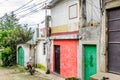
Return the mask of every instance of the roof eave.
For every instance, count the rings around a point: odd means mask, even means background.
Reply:
[[[52,0],[48,5],[43,7],[43,9],[50,9],[57,5],[59,2],[64,1],[62,0]]]

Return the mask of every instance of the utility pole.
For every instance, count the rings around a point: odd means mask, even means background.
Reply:
[[[45,11],[45,28],[46,34],[45,35],[46,47],[47,45],[46,49],[46,53],[47,57],[46,56],[47,68],[47,72],[45,73],[49,73],[50,67],[50,46],[49,33],[50,35],[49,30],[49,18],[47,14],[47,4],[45,2],[45,8],[46,6]]]
[[[45,39],[47,39],[47,31],[48,25],[47,22],[48,24],[47,19],[47,4],[45,2]]]

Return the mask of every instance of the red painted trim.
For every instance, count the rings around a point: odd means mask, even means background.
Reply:
[[[51,36],[57,35],[61,35],[72,34],[76,34],[80,32],[78,31],[73,31],[71,32],[66,32],[56,33],[52,33]]]

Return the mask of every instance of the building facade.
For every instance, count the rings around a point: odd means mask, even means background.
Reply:
[[[101,18],[100,0],[92,1],[86,0],[82,7],[80,0],[52,0],[50,4],[48,6],[50,7],[51,11],[51,27],[50,25],[51,32],[51,36],[49,37],[50,43],[50,47],[49,51],[50,57],[50,68],[51,72],[59,74],[62,77],[68,78],[69,77],[77,77],[82,79],[83,80],[89,80],[91,75],[95,74],[99,71],[100,67],[99,62],[99,50],[100,42]],[[83,17],[82,13],[83,7],[84,6],[86,7],[84,8],[86,13],[83,13],[86,15],[84,19],[85,21],[86,22],[82,22],[82,17]],[[82,24],[86,24],[85,25],[83,28]]]
[[[100,46],[101,44],[100,51],[100,70],[101,74],[99,74],[99,73],[94,76],[93,77],[93,78],[98,79],[103,79],[101,78],[106,77],[110,79],[111,80],[118,80],[120,79],[119,75],[120,71],[120,63],[119,65],[120,58],[119,54],[120,50],[118,49],[120,48],[119,41],[120,43],[119,34],[119,30],[120,22],[119,24],[120,19],[119,21],[120,13],[119,15],[120,11],[120,3],[119,5],[120,1],[118,0],[104,0],[103,5],[104,3],[103,11],[102,22],[101,35],[101,39]],[[101,75],[100,77],[96,77],[97,75]]]

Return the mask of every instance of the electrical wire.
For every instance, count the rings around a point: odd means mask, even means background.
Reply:
[[[40,10],[41,10],[40,7],[42,7],[44,5],[40,6],[37,9],[35,9],[30,12],[28,12],[29,13],[24,14],[18,18],[22,18],[28,16],[28,15],[32,15],[32,13],[38,12]],[[32,2],[33,0],[31,0],[25,4],[18,8],[19,8],[11,12],[17,12],[18,10],[25,8],[25,6]],[[37,4],[34,7],[31,8],[28,8],[27,10],[23,10],[26,11],[44,3],[47,3],[48,0],[39,3]],[[18,15],[18,13],[14,13],[15,15]],[[19,12],[19,14],[22,13],[23,11]],[[1,20],[4,16],[0,17]],[[26,8],[27,8],[27,7]]]
[[[30,3],[34,1],[32,0],[30,0],[30,1],[26,3],[17,9],[12,12],[15,12],[21,9]]]
[[[44,3],[43,5],[42,3],[42,5],[35,9],[30,12],[27,13],[22,15],[23,16],[18,17],[20,18],[27,17],[25,16],[32,15],[32,14],[37,12],[41,10],[42,10],[43,6],[47,3],[48,0],[42,2],[41,3],[45,2]],[[16,15],[17,15],[17,14],[16,13]],[[40,5],[40,3],[39,4]]]
[[[29,8],[28,8],[16,13],[14,14],[19,14],[28,10],[33,9],[33,8],[38,6],[48,1],[48,0],[41,2],[37,4],[34,5],[36,6],[33,6]]]
[[[43,5],[39,7],[36,9],[32,10],[32,11],[25,14],[19,17],[20,18],[27,17],[25,16],[32,15],[34,13],[39,11],[40,10],[42,9],[40,7],[44,6]]]

